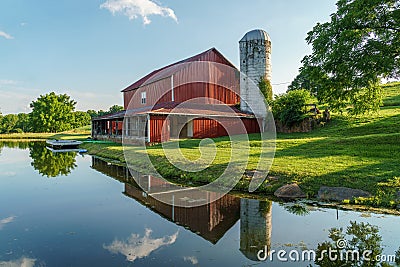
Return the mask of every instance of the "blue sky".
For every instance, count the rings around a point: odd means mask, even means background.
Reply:
[[[284,92],[288,84],[276,85],[281,83],[290,82],[296,75],[300,66],[300,60],[312,50],[304,40],[308,31],[318,22],[325,22],[336,9],[335,0],[250,0],[246,1],[232,0],[211,1],[207,0],[71,0],[65,1],[43,0],[36,1],[26,0],[0,0],[0,110],[3,114],[23,112],[30,112],[29,103],[40,95],[53,91],[57,93],[67,93],[78,102],[77,110],[97,109],[106,109],[114,104],[122,104],[121,90],[146,74],[155,69],[215,47],[237,66],[239,62],[239,53],[238,42],[247,31],[258,28],[264,29],[270,34],[272,41],[272,83],[275,94]]]

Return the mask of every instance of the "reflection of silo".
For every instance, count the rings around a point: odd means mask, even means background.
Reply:
[[[272,212],[272,201],[261,201],[254,199],[241,199],[240,212],[240,250],[250,260],[258,261],[257,254],[260,249],[264,250],[266,245],[269,253],[271,249]]]

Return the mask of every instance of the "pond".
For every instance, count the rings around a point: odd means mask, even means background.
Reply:
[[[113,165],[91,156],[72,153],[53,154],[40,142],[0,142],[0,266],[201,266],[308,266],[313,261],[282,261],[277,257],[259,262],[260,250],[267,248],[269,252],[275,250],[296,251],[315,250],[318,244],[328,240],[329,229],[349,226],[351,221],[366,222],[378,226],[384,255],[394,255],[400,244],[400,218],[396,216],[331,209],[280,203],[264,200],[250,199],[229,195],[207,205],[191,208],[173,207],[151,198],[136,185],[130,173],[125,167]]]

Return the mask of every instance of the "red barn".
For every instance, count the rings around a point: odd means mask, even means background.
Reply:
[[[260,132],[259,123],[253,114],[242,112],[237,108],[240,101],[240,71],[231,63],[216,49],[213,48],[202,53],[154,71],[122,90],[124,98],[124,111],[101,117],[94,118],[92,125],[92,135],[94,139],[120,141],[132,143],[142,142],[151,143],[157,143],[180,138],[211,138],[235,134],[255,133]]]

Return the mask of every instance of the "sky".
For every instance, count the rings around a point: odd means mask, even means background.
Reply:
[[[122,105],[122,90],[151,71],[215,47],[227,58],[239,68],[239,41],[246,32],[255,29],[265,29],[272,39],[272,80],[274,95],[285,92],[288,85],[298,73],[301,59],[311,52],[311,47],[305,41],[307,34],[317,22],[329,21],[330,15],[336,11],[335,0],[212,0],[71,0],[65,1],[43,0],[0,0],[0,110],[2,114],[30,112],[29,104],[41,95],[51,92],[66,93],[77,102],[76,109],[85,111],[89,109],[104,110],[115,104]]]

